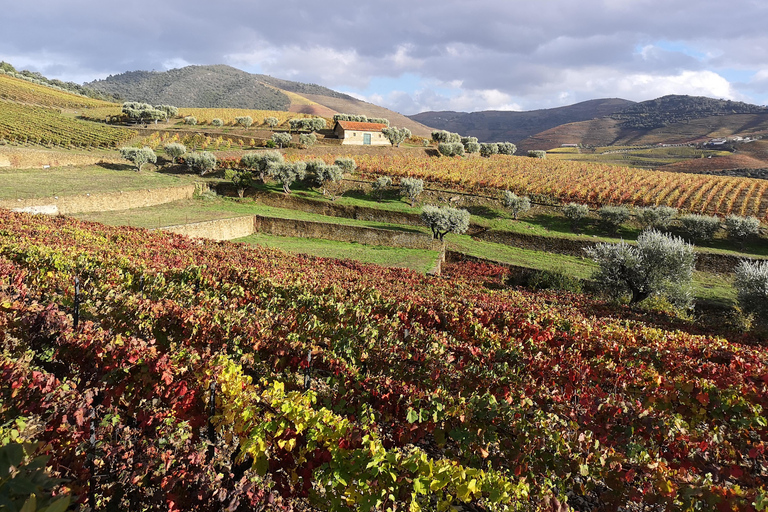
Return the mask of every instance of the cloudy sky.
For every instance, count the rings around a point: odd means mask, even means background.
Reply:
[[[589,99],[615,97],[640,101],[668,94],[691,94],[768,104],[768,2],[764,0],[468,0],[303,1],[295,0],[222,0],[217,2],[196,0],[30,0],[4,3],[0,20],[0,60],[59,79],[81,83],[132,70],[166,70],[192,64],[228,64],[247,71],[326,86],[407,114],[430,110],[528,110],[566,105]]]

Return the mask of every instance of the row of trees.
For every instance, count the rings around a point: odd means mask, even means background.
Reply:
[[[462,137],[457,133],[449,132],[445,130],[434,130],[431,134],[431,138],[433,142],[437,143],[439,152],[445,156],[462,156],[466,154],[478,153],[484,157],[489,157],[496,154],[511,155],[515,154],[517,148],[515,144],[509,142],[491,143],[479,143],[477,137]]]
[[[225,172],[225,177],[233,182],[236,187],[239,196],[243,197],[245,191],[248,187],[253,186],[256,180],[265,183],[269,177],[281,184],[285,193],[291,194],[290,186],[297,181],[304,181],[313,186],[321,188],[323,195],[329,195],[331,191],[329,185],[342,179],[344,173],[351,173],[357,168],[354,159],[343,157],[337,158],[333,164],[326,164],[323,160],[317,159],[307,162],[286,162],[282,154],[277,151],[266,151],[264,152],[248,152],[240,158],[240,169],[230,169]]]
[[[146,103],[138,102],[125,102],[122,106],[122,113],[126,115],[128,119],[134,122],[139,122],[148,123],[154,121],[155,125],[160,120],[168,121],[169,119],[178,115],[178,108],[171,105],[158,105],[154,106]]]
[[[385,124],[386,126],[390,126],[390,120],[383,118],[370,118],[365,115],[357,114],[349,114],[341,113],[333,116],[334,122],[339,121],[364,122],[381,124]]]

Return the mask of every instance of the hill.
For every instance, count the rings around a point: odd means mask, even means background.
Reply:
[[[634,104],[630,101],[616,98],[591,100],[568,106],[523,112],[503,111],[487,111],[466,113],[446,111],[438,112],[425,112],[409,116],[413,120],[435,128],[477,137],[481,142],[491,142],[508,141],[516,143],[536,134],[563,124],[589,120],[610,115]]]
[[[154,104],[170,104],[182,107],[214,108],[218,107],[241,108],[264,110],[287,110],[291,102],[288,96],[271,86],[265,84],[255,75],[224,65],[212,65],[210,66],[189,66],[164,72],[146,71],[131,71],[85,84],[89,87],[101,91],[106,94],[115,94],[126,99]]]
[[[519,152],[531,149],[548,149],[572,143],[588,146],[669,144],[702,143],[712,138],[718,137],[741,136],[758,137],[768,133],[768,112],[748,114],[720,114],[677,122],[654,128],[640,128],[626,127],[623,120],[609,117],[559,126],[537,134],[522,141],[518,145]],[[637,122],[631,119],[630,123]]]
[[[363,114],[372,117],[382,117],[390,120],[392,126],[407,127],[416,135],[429,136],[431,129],[398,113],[379,106],[358,100],[350,96],[316,84],[309,84],[281,79],[265,75],[253,74],[225,65],[189,66],[164,72],[133,71],[111,76],[104,80],[95,81],[85,85],[106,94],[117,95],[127,99],[155,104],[171,104],[181,107],[216,108],[240,108],[262,110],[288,111],[330,117],[337,113]]]

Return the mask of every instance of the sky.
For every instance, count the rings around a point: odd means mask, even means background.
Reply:
[[[568,105],[595,98],[621,98],[640,102],[669,94],[689,94],[768,105],[768,1],[764,0],[475,0],[367,0],[281,1],[243,0],[121,0],[32,0],[8,2],[0,9],[0,60],[61,80],[82,83],[133,70],[161,71],[192,65],[227,64],[246,71],[291,80],[319,84],[408,115],[424,111],[530,110]]]

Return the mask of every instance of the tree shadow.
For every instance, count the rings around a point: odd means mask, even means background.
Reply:
[[[136,172],[136,166],[132,164],[126,163],[127,164],[117,163],[101,162],[95,165],[108,170],[121,171],[129,171]]]
[[[459,207],[468,211],[472,215],[480,217],[486,219],[496,219],[500,218],[499,212],[487,206],[481,205],[472,205],[474,206]]]

